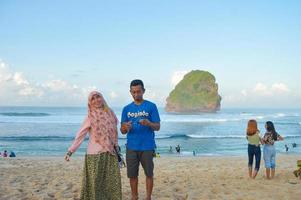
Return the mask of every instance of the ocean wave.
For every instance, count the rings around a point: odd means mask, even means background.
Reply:
[[[170,136],[166,135],[160,136],[156,135],[156,139],[175,139],[177,138],[182,139],[186,139],[184,138],[189,139],[222,139],[239,138],[245,138],[245,136],[236,135],[220,136],[215,136],[201,135],[185,134],[179,134],[175,135],[168,135]]]
[[[286,122],[276,121],[275,124],[280,125],[301,125],[301,121],[300,123],[298,122]]]
[[[300,138],[301,136],[301,135],[287,135],[285,136],[284,134],[284,138]]]
[[[235,121],[239,121],[244,119],[237,118],[229,119],[221,118],[223,119],[217,119],[211,118],[213,119],[207,118],[193,119],[185,118],[187,119],[183,118],[185,119],[163,119],[162,122],[173,122],[171,123],[183,122],[188,123],[186,122],[195,123],[201,122],[199,123],[214,122],[220,122]]]
[[[236,139],[245,138],[245,136],[243,135],[234,135],[220,136],[216,136],[200,135],[194,135],[188,134],[188,137],[193,138],[208,139]]]
[[[71,140],[75,137],[69,137],[53,136],[5,136],[3,137],[4,136],[0,137],[0,140],[7,141],[63,141],[61,140],[66,141]]]
[[[167,139],[172,137],[170,136],[164,136],[156,135],[156,139]]]
[[[254,118],[259,119],[263,119],[265,117],[263,116],[257,116]]]
[[[176,135],[166,135],[160,136],[156,135],[156,139],[178,139],[176,138],[183,139],[241,139],[241,138],[245,139],[247,137],[244,135],[228,135],[220,136],[222,135],[217,136],[203,135],[185,134],[178,134]],[[284,135],[285,138],[300,138],[301,136],[301,135]]]
[[[235,135],[219,136],[210,136],[206,135],[208,136],[204,135],[206,136],[202,135],[189,135],[191,134],[187,135],[192,138],[197,138],[212,139],[220,139],[235,138],[245,138],[245,136],[243,135]]]
[[[0,136],[0,140],[5,141],[72,141],[74,138],[74,136],[68,136],[64,137],[60,136],[2,136],[1,138]],[[180,134],[176,135],[165,135],[159,136],[161,135],[156,135],[156,139],[181,139],[201,139],[199,138],[206,139],[215,139],[220,138],[224,139],[229,138],[243,138],[245,137],[237,136],[205,136],[195,135],[183,134]],[[122,139],[120,140],[127,139],[124,137],[120,137],[117,139]],[[90,139],[88,137],[84,139],[86,140]]]
[[[0,113],[0,115],[5,116],[10,116],[14,117],[12,116],[21,117],[25,116],[28,117],[37,117],[48,116],[51,114],[47,113],[37,113],[29,112],[25,113],[11,112],[3,112],[5,113]]]
[[[255,115],[253,113],[243,112],[241,113],[240,114],[240,115],[245,116]]]
[[[156,135],[156,139],[158,140],[171,139],[243,139],[246,137],[243,135],[228,135],[220,136],[222,135],[216,136],[217,135],[212,136],[208,135],[204,135],[184,134],[177,134],[175,135]],[[70,141],[74,140],[74,136],[64,136],[66,137],[60,136],[0,136],[0,141],[31,141],[29,142],[36,141]],[[301,135],[283,135],[285,139],[296,138],[301,138]],[[122,140],[126,139],[126,137],[118,137],[118,139]],[[85,140],[89,140],[88,136]]]
[[[288,116],[286,114],[282,113],[277,113],[275,117],[276,118]]]
[[[163,116],[162,121],[162,122],[175,123],[179,122],[190,123],[216,123],[231,122],[235,122],[242,121],[246,120],[253,119],[261,120],[265,118],[268,118],[268,116],[262,115],[241,115],[238,117],[233,117],[215,118],[195,118],[191,117],[181,118],[170,118],[168,117],[164,118]]]

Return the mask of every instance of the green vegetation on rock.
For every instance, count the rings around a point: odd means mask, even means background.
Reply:
[[[221,96],[218,93],[218,86],[215,82],[215,77],[210,73],[206,71],[197,70],[193,70],[184,76],[184,78],[178,83],[173,91],[172,91],[167,99],[167,103],[165,109],[168,112],[180,113],[209,112],[214,112],[220,109]]]

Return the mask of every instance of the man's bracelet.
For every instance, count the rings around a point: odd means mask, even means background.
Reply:
[[[66,155],[69,155],[67,156],[71,157],[72,153],[71,151],[68,151]]]

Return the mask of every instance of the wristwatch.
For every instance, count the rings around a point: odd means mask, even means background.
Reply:
[[[73,152],[69,151],[65,154],[68,155],[70,158],[72,154],[72,153]]]

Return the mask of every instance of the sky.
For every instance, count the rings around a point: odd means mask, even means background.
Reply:
[[[55,0],[49,1],[29,0],[25,1],[9,0],[11,1],[0,0],[0,106],[86,106],[88,93],[93,90],[101,91],[110,106],[123,106],[132,100],[129,91],[130,80],[143,79],[146,88],[145,97],[163,107],[169,94],[184,75],[192,70],[205,70],[213,74],[219,87],[219,93],[222,97],[221,108],[245,108],[249,107],[268,108],[301,108],[301,33],[301,1],[271,1],[227,1],[211,0],[185,1],[181,0],[125,1],[77,1],[73,0],[59,1]]]

